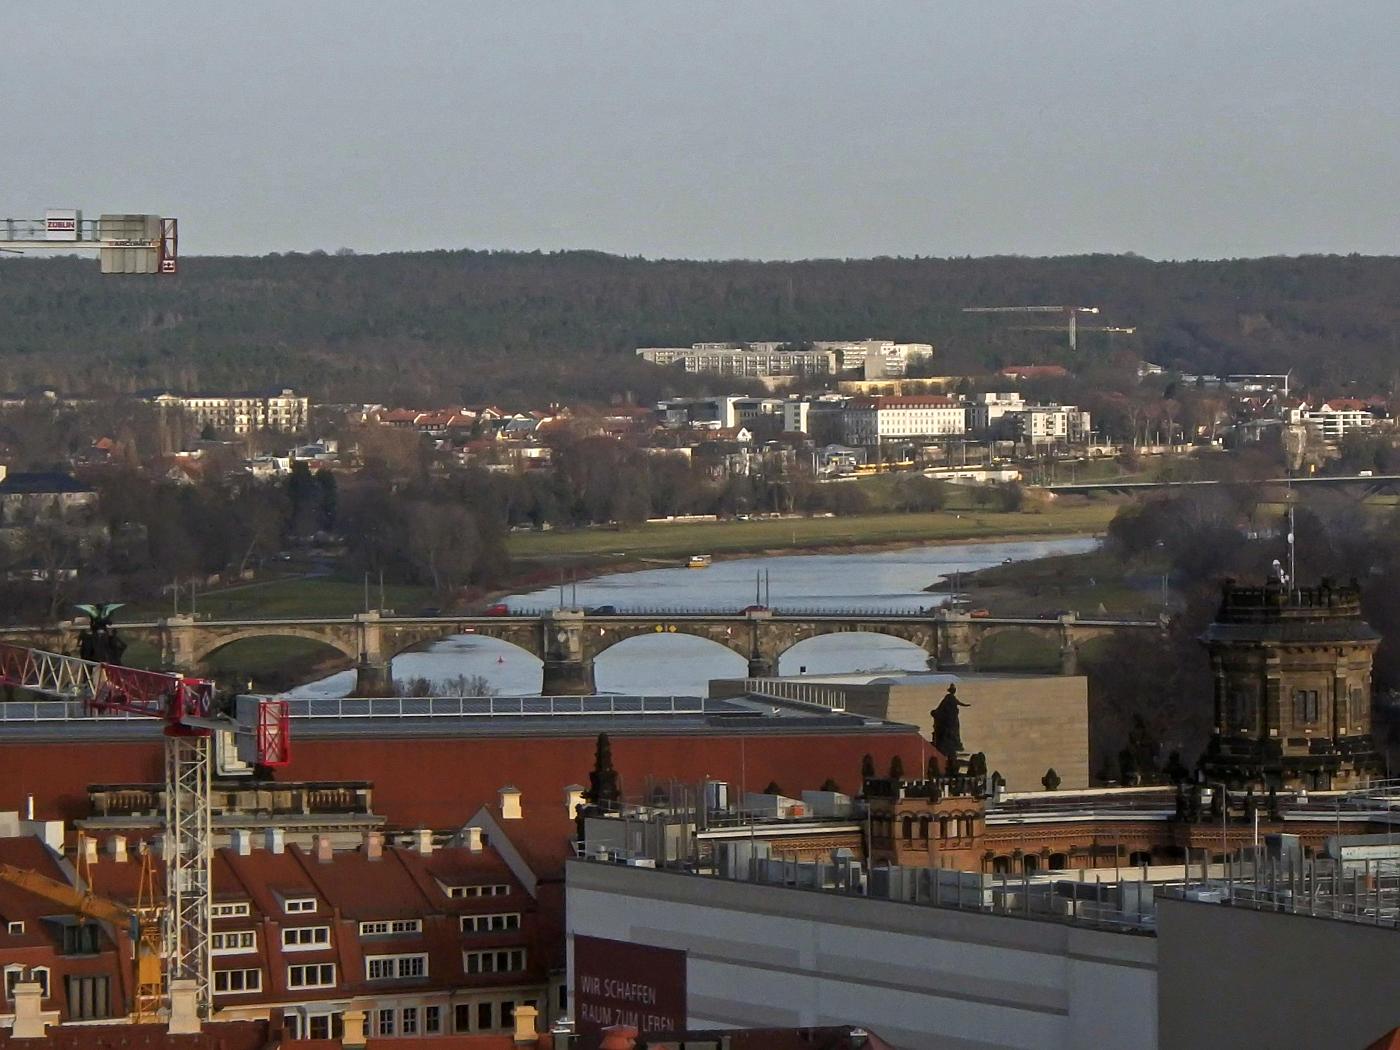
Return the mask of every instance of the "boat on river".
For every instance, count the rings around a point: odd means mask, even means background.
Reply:
[[[710,567],[712,563],[712,556],[708,554],[696,554],[690,556],[687,563],[687,567],[693,569],[702,569]]]

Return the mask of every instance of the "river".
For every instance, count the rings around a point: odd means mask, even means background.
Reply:
[[[615,574],[587,580],[565,588],[565,603],[588,607],[611,605],[621,612],[636,610],[739,609],[760,600],[780,611],[919,610],[946,600],[923,590],[942,578],[999,564],[1092,550],[1098,542],[1089,536],[1051,540],[943,545],[841,554],[770,556],[718,561],[706,569],[667,568]],[[713,642],[682,635],[658,635],[628,640],[600,654],[594,666],[598,690],[612,693],[705,695],[710,678],[743,676],[747,661]],[[451,681],[479,676],[500,695],[531,695],[540,689],[541,661],[506,642],[474,636],[458,636],[394,658],[394,676],[400,682],[425,677],[446,692]],[[783,674],[926,669],[926,656],[920,649],[901,640],[870,634],[837,634],[799,643],[782,656],[779,671]],[[334,697],[348,695],[354,684],[354,671],[345,671],[294,689],[292,696]],[[508,597],[505,603],[519,611],[558,606],[561,592],[554,587]]]

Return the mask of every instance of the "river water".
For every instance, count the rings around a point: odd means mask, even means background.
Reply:
[[[1049,540],[945,545],[831,555],[768,556],[716,562],[706,569],[667,568],[609,575],[564,588],[564,603],[588,608],[609,605],[620,611],[738,610],[759,600],[779,611],[910,611],[934,606],[947,599],[922,590],[942,578],[1003,563],[1091,551],[1098,541],[1085,537]],[[658,695],[705,695],[710,678],[744,676],[747,661],[716,643],[688,636],[664,634],[631,639],[604,651],[595,662],[596,685],[603,692]],[[446,694],[454,682],[479,676],[500,695],[531,695],[539,692],[542,666],[537,658],[507,643],[475,636],[457,636],[393,658],[394,676],[400,682],[425,677]],[[908,642],[879,635],[858,633],[826,636],[799,643],[782,656],[779,669],[783,674],[926,669],[926,654]],[[294,689],[292,696],[335,697],[348,695],[354,684],[354,671],[345,671]],[[516,610],[537,610],[560,605],[560,591],[557,586],[510,597],[505,602]]]

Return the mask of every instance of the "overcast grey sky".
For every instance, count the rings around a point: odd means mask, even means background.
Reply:
[[[1175,258],[1314,252],[1400,253],[1400,0],[1160,0],[830,2],[826,0],[497,2],[108,2],[5,2],[0,17],[6,146],[0,156],[0,214],[30,217],[51,206],[178,215],[185,254],[254,254],[287,249],[586,248],[649,256],[762,257],[1120,252]]]

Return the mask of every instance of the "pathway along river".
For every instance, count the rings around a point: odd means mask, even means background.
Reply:
[[[767,574],[766,600],[776,611],[915,610],[939,604],[946,598],[922,590],[942,578],[999,564],[1092,550],[1098,541],[1087,536],[1065,539],[927,546],[885,551],[827,555],[768,556],[715,562],[708,569],[664,568],[604,576],[564,587],[565,603],[588,608],[613,605],[620,613],[636,610],[739,609],[756,601],[755,580]],[[599,655],[594,668],[599,691],[629,694],[705,695],[710,678],[743,676],[747,663],[733,652],[706,640],[680,635],[659,635],[628,640]],[[443,696],[458,690],[462,681],[479,678],[500,695],[536,695],[541,685],[541,661],[506,642],[466,635],[431,644],[422,651],[399,654],[393,664],[395,679],[402,683],[426,677]],[[815,638],[792,647],[782,658],[779,669],[783,674],[926,669],[925,653],[907,642],[872,634],[842,634]],[[353,672],[345,671],[294,689],[292,696],[345,697],[353,686]],[[560,591],[556,586],[505,599],[512,608],[533,610],[560,605]]]

